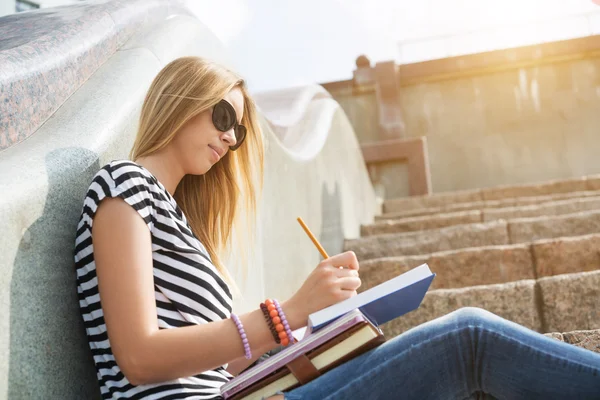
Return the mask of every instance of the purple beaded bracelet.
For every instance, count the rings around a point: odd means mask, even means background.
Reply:
[[[243,343],[245,354],[245,358],[247,359],[251,359],[252,355],[248,340],[245,331],[241,322],[237,315],[233,313],[231,313],[231,318],[234,322],[237,328]]]
[[[274,299],[273,302],[276,308],[283,325],[287,335],[289,339],[289,345],[293,344],[295,340],[294,339],[291,329],[280,305],[278,301],[279,300]]]

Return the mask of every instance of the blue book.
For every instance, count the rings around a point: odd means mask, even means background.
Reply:
[[[383,283],[346,300],[309,315],[305,337],[312,332],[316,331],[342,316],[355,309],[359,309],[374,325],[378,326],[403,315],[419,307],[435,275],[430,270],[427,264],[423,264]]]

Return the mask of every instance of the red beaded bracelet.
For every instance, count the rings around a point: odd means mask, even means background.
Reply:
[[[269,311],[266,305],[267,304],[262,303],[261,302],[260,307],[263,312],[265,319],[266,322],[273,336],[275,341],[279,344],[281,343],[281,339],[279,337],[272,319],[270,316]]]
[[[280,315],[279,311],[277,311],[282,309],[276,306],[279,304],[270,299],[267,299],[264,304],[266,305],[268,313],[271,318],[277,334],[283,346],[287,346],[289,344],[294,342],[293,336],[291,336],[289,328],[286,329],[287,323],[284,315]]]

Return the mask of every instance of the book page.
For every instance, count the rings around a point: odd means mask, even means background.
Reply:
[[[305,336],[306,331],[307,327],[303,327],[292,331],[292,334],[297,341],[298,341],[302,340]]]

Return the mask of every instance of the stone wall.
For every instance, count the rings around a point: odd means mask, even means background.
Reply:
[[[571,178],[600,172],[600,160],[596,155],[600,149],[600,142],[596,141],[597,127],[600,123],[600,59],[598,55],[600,36],[565,41],[397,66],[404,137],[408,139],[426,137],[430,167],[432,189],[434,193]],[[376,84],[360,86],[355,80],[322,84],[340,103],[352,122],[361,144],[380,141]],[[409,195],[406,162],[399,160],[387,165],[377,166],[378,181],[382,183],[386,199]]]
[[[526,68],[431,83],[425,83],[402,87],[402,104],[407,134],[412,137],[427,136],[428,141],[433,190],[438,192],[532,182],[580,176],[600,172],[600,143],[597,139],[597,128],[600,124],[600,58],[595,58]]]

